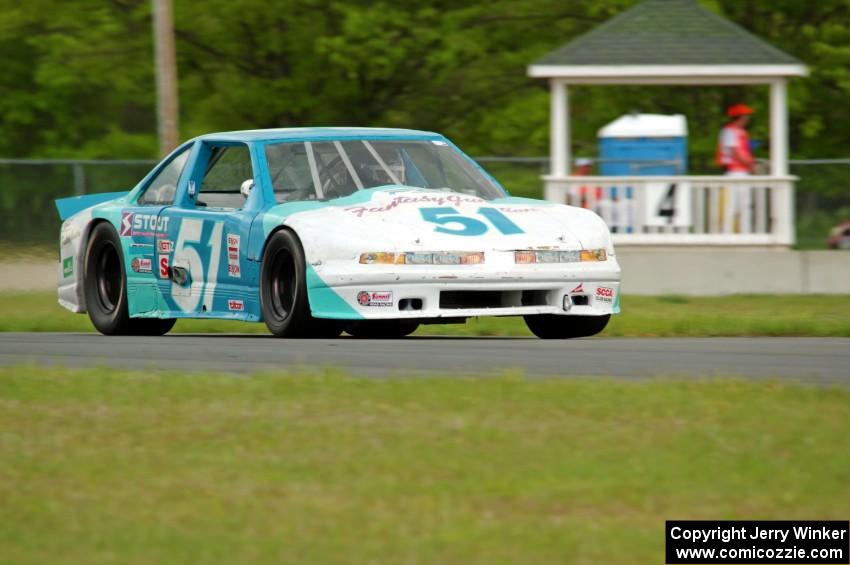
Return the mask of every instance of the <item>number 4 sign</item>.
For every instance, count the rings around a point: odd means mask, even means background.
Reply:
[[[650,183],[644,185],[645,219],[645,226],[665,226],[686,227],[692,225],[690,187],[689,182],[678,182]]]

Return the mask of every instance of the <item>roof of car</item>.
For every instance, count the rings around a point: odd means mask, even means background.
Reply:
[[[207,140],[252,142],[263,141],[304,141],[326,139],[355,138],[443,138],[440,134],[432,132],[406,129],[384,128],[325,127],[304,127],[300,128],[283,128],[250,130],[204,134],[196,139]]]

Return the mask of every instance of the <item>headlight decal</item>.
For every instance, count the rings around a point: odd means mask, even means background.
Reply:
[[[418,252],[364,252],[359,255],[359,264],[385,264],[408,265],[475,265],[484,263],[485,257],[483,252],[448,251],[444,252]]]
[[[567,251],[545,250],[516,250],[514,253],[515,264],[565,263],[590,262],[607,261],[607,251],[603,248],[598,249]]]

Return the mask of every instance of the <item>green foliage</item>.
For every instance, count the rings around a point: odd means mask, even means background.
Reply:
[[[182,138],[215,130],[302,125],[373,125],[415,127],[446,132],[472,154],[541,155],[548,147],[548,92],[546,82],[527,78],[525,68],[530,62],[632,5],[635,0],[556,0],[436,1],[294,0],[273,3],[262,0],[175,1]],[[0,0],[0,56],[5,64],[0,80],[0,156],[153,157],[157,154],[149,0]],[[810,78],[792,81],[791,100],[792,153],[797,156],[844,156],[846,128],[829,126],[850,121],[850,29],[845,24],[850,13],[849,0],[825,0],[815,3],[792,0],[703,0],[704,4],[805,61],[811,68]],[[691,127],[692,170],[711,171],[711,157],[724,104],[743,99],[758,108],[753,137],[766,139],[767,96],[765,87],[576,87],[572,94],[576,149],[578,154],[594,154],[596,128],[629,110],[687,113]]]

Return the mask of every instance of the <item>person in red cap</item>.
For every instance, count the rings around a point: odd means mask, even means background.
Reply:
[[[753,112],[752,108],[742,104],[736,104],[729,107],[726,112],[730,120],[722,129],[718,138],[717,155],[717,163],[724,167],[727,176],[745,176],[754,173],[754,162],[748,133],[746,127]],[[750,233],[752,225],[751,187],[747,183],[733,182],[726,188],[723,209],[723,228],[725,233],[734,233],[736,226],[740,233]]]
[[[719,136],[716,157],[718,164],[725,168],[727,174],[736,176],[751,174],[754,170],[754,161],[750,145],[750,140],[746,127],[753,112],[751,108],[743,104],[736,104],[729,107],[726,112],[730,120],[722,129]]]

